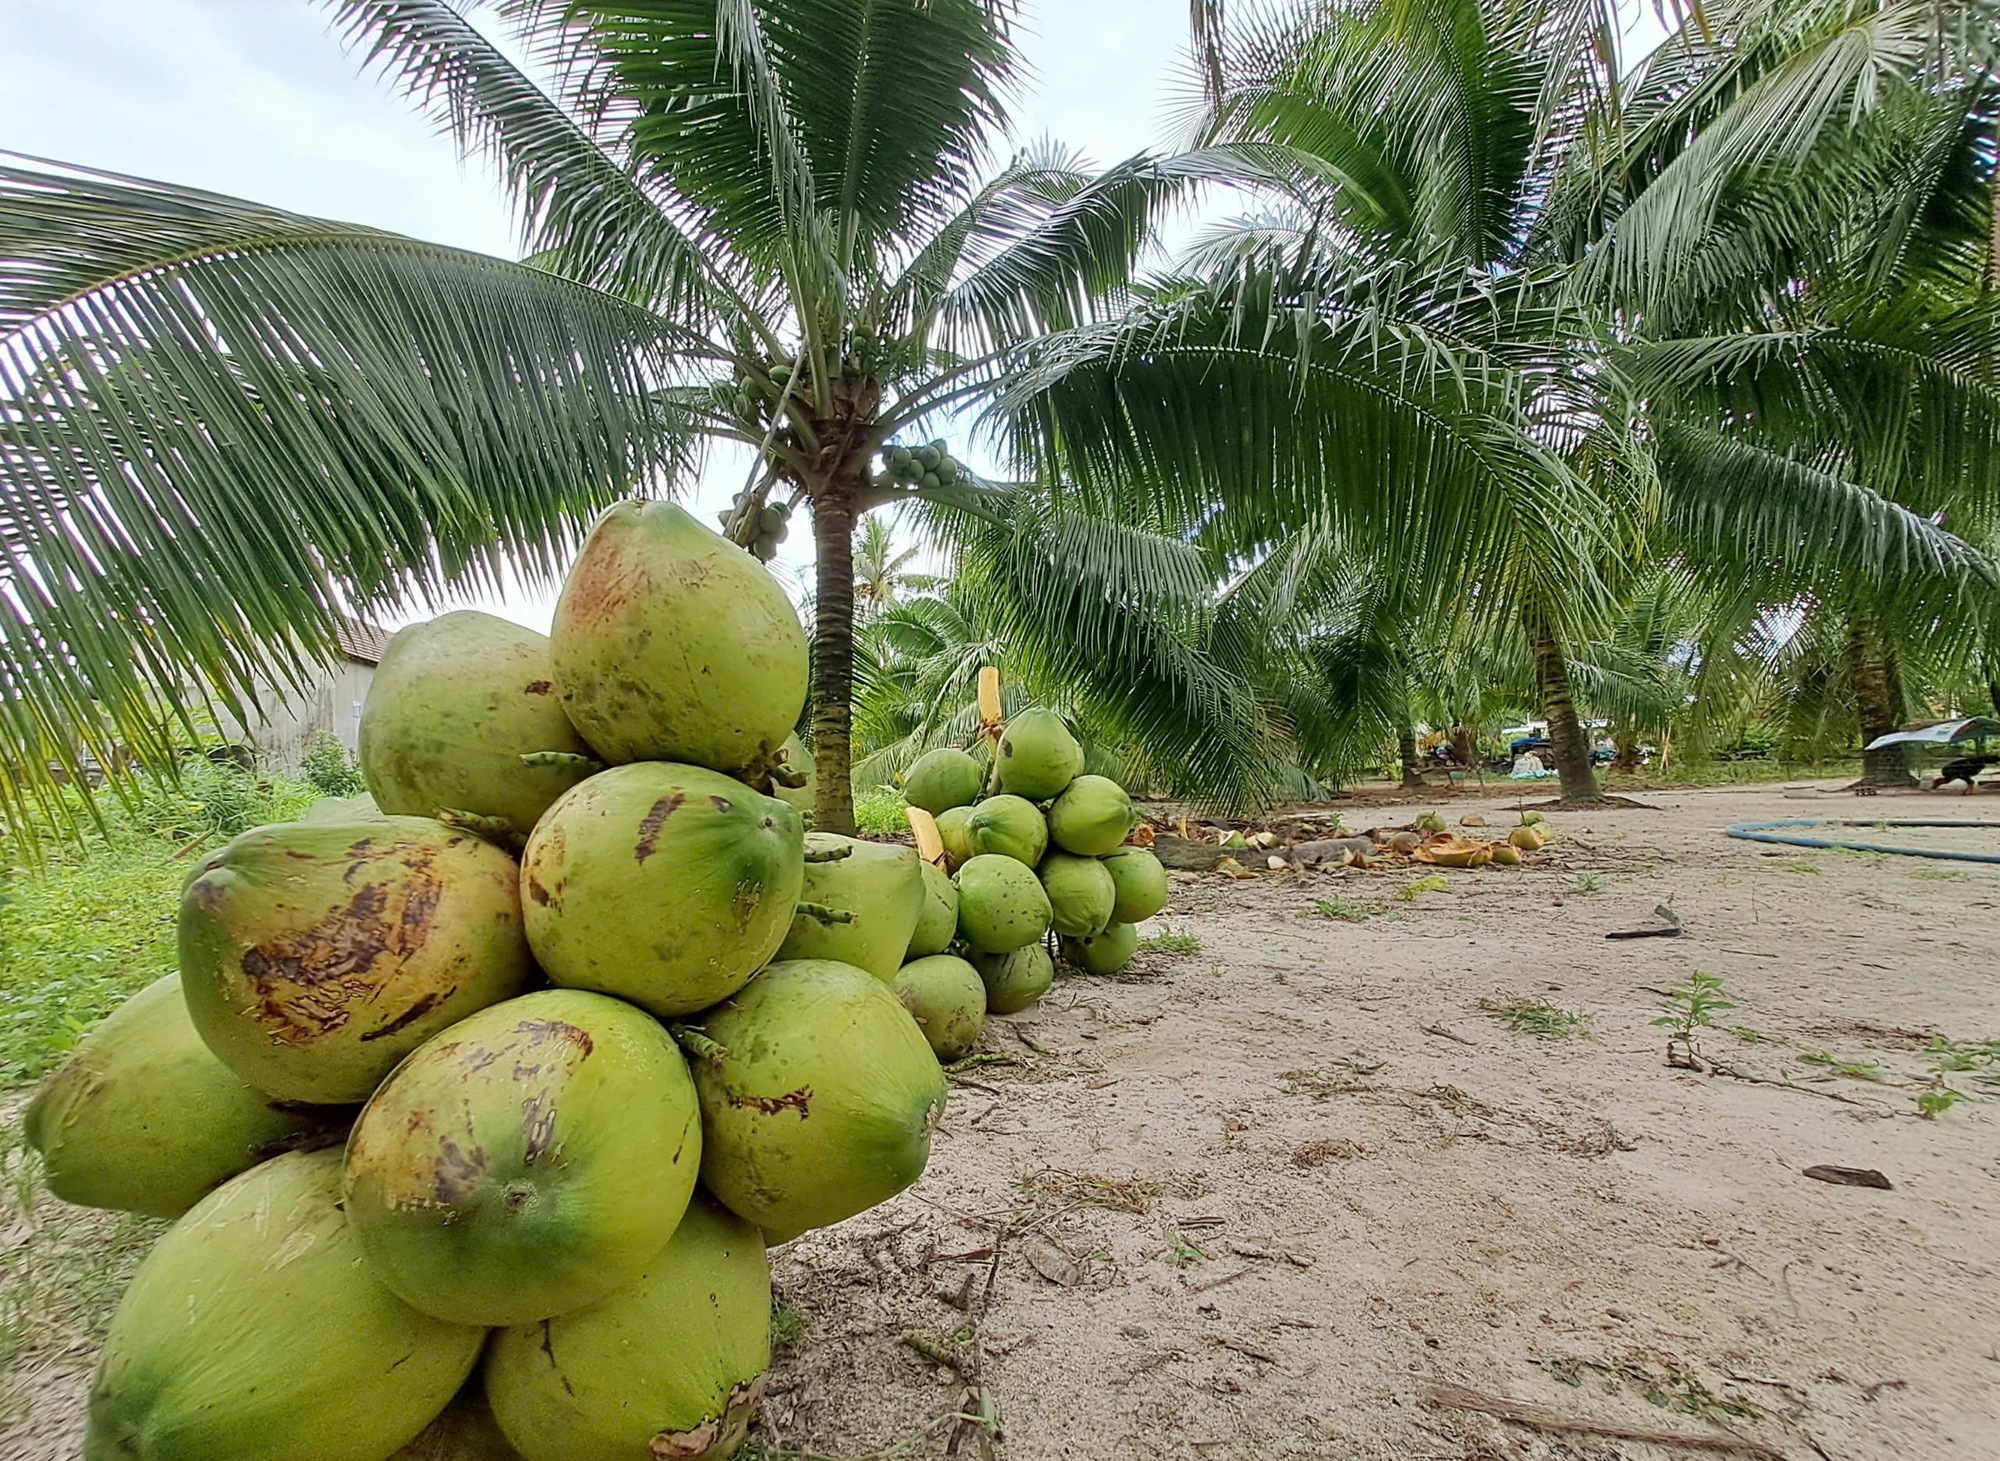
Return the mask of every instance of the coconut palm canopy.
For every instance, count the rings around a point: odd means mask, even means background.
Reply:
[[[299,674],[346,608],[363,612],[518,567],[530,578],[553,574],[594,512],[623,493],[675,491],[715,441],[747,447],[756,464],[727,528],[751,548],[794,506],[812,514],[817,563],[813,733],[824,827],[848,827],[858,521],[900,501],[987,592],[979,617],[1181,788],[1236,802],[1272,795],[1368,722],[1362,703],[1407,722],[1412,684],[1491,678],[1441,669],[1460,646],[1517,639],[1583,796],[1568,661],[1615,641],[1622,608],[1663,559],[1733,581],[1738,614],[1809,598],[1865,607],[1874,626],[1977,620],[1990,598],[1991,337],[1980,269],[1992,221],[1987,85],[1994,7],[1762,0],[1706,7],[1634,70],[1598,0],[1461,0],[1193,8],[1209,93],[1183,150],[1096,169],[1052,144],[1012,144],[1016,8],[1003,0],[494,0],[526,70],[446,0],[325,0],[348,43],[469,151],[491,157],[517,205],[528,262],[517,264],[160,183],[17,159],[0,168],[0,617],[12,682],[0,705],[0,799],[45,793],[44,766],[122,749],[164,763],[192,717],[156,689],[192,677],[233,708],[268,665]],[[1135,272],[1163,210],[1216,182],[1245,208],[1162,273]],[[924,438],[982,411],[1007,448],[1019,484],[978,482]],[[1881,664],[1894,636],[1865,624],[1859,663]]]
[[[1611,643],[1624,604],[1676,560],[1711,583],[1740,635],[1775,606],[1830,592],[1868,597],[1898,624],[1990,621],[1995,575],[1983,551],[1996,492],[1990,296],[1976,279],[1991,254],[1992,164],[1985,65],[1993,53],[1994,8],[1747,1],[1690,16],[1651,57],[1627,70],[1597,4],[1376,0],[1358,5],[1237,6],[1210,16],[1210,98],[1193,131],[1201,145],[1255,150],[1267,172],[1256,210],[1211,232],[1121,317],[1051,344],[1010,387],[1021,437],[1067,462],[1069,489],[1103,511],[1152,486],[1149,507],[1243,561],[1318,563],[1322,601],[1350,600],[1328,627],[1351,642],[1334,654],[1347,709],[1376,701],[1378,728],[1399,714],[1401,671],[1422,644],[1455,640],[1461,611],[1526,634],[1569,797],[1595,795],[1564,649]],[[1418,398],[1448,427],[1449,450],[1488,461],[1517,527],[1466,557],[1433,557],[1397,487],[1434,469],[1372,433],[1380,403]],[[1344,515],[1347,552],[1308,552],[1322,504],[1360,477],[1384,494]],[[1398,579],[1395,593],[1357,596],[1338,579]],[[1351,668],[1367,661],[1376,695],[1355,700]]]

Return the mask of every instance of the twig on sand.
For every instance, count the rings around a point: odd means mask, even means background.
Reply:
[[[1668,1446],[1718,1454],[1758,1458],[1762,1461],[1785,1461],[1782,1453],[1760,1443],[1735,1436],[1703,1435],[1620,1426],[1566,1416],[1544,1406],[1487,1395],[1456,1384],[1434,1382],[1421,1397],[1429,1406],[1479,1413],[1533,1429]]]

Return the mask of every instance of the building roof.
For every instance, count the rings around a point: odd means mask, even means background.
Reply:
[[[392,632],[377,625],[357,619],[344,617],[336,624],[336,635],[339,648],[348,659],[372,666],[378,666]]]

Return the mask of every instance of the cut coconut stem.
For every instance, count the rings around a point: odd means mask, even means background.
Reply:
[[[787,762],[781,762],[773,766],[769,774],[771,779],[776,785],[791,789],[798,789],[807,785],[810,778],[807,773],[795,770]]]
[[[814,902],[800,902],[796,909],[797,913],[814,919],[822,923],[844,925],[853,924],[856,920],[856,914],[850,910],[836,909]]]
[[[999,748],[1005,732],[1000,673],[995,666],[984,666],[980,669],[978,689],[979,735],[992,743],[992,768],[988,786],[988,794],[993,795],[999,792],[1001,770]]]
[[[597,758],[583,754],[555,751],[543,751],[523,754],[518,758],[524,766],[539,769],[581,769],[595,773],[605,769],[605,763]]]
[[[436,820],[448,826],[475,833],[483,837],[499,839],[509,836],[514,830],[511,822],[504,817],[484,816],[460,809],[440,808],[433,813]]]
[[[804,861],[808,864],[827,864],[847,859],[853,855],[853,845],[843,845],[821,850],[809,850],[804,853]]]
[[[711,1061],[718,1061],[728,1058],[728,1049],[700,1031],[684,1024],[675,1023],[668,1026],[669,1033],[685,1052],[694,1058]]]
[[[945,850],[934,818],[931,813],[922,808],[912,806],[905,809],[905,816],[913,832],[920,860],[941,867],[945,859]]]

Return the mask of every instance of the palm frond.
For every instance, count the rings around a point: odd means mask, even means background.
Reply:
[[[318,0],[333,13],[335,27],[366,66],[375,69],[455,139],[462,151],[492,160],[518,209],[523,244],[538,266],[647,305],[693,327],[714,311],[718,286],[727,284],[708,258],[716,243],[693,234],[641,185],[631,165],[518,67],[468,20],[454,0]]]
[[[677,458],[642,390],[649,372],[665,374],[657,320],[621,301],[518,265],[201,192],[107,174],[0,165],[0,470],[0,630],[12,681],[0,704],[0,801],[45,782],[48,760],[168,758],[177,737],[170,708],[185,685],[213,686],[233,711],[268,671],[295,682],[310,659],[329,651],[336,619],[464,583],[493,582],[505,562],[533,580],[551,575],[592,513]]]

